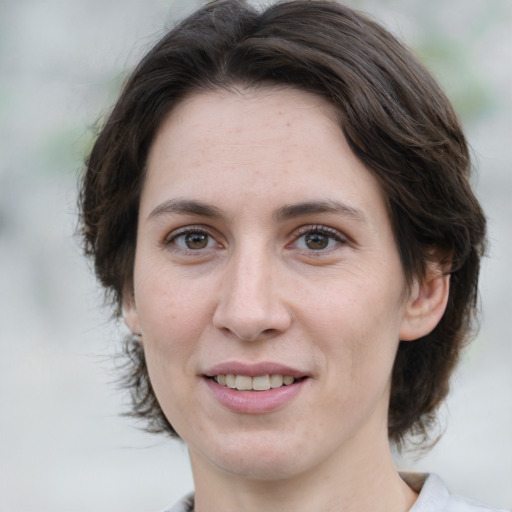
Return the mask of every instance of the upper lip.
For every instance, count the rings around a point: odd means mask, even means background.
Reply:
[[[247,363],[232,361],[227,361],[215,365],[204,372],[204,375],[208,377],[213,377],[219,375],[226,375],[228,374],[241,375],[253,377],[264,375],[276,375],[291,376],[295,378],[307,377],[308,373],[302,370],[278,363],[272,362]]]

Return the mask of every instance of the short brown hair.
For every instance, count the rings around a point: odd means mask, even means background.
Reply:
[[[131,293],[139,200],[149,148],[164,118],[181,99],[195,91],[270,84],[288,85],[323,96],[335,106],[341,118],[340,128],[354,153],[378,179],[386,196],[389,213],[406,279],[423,276],[432,255],[444,255],[452,277],[447,310],[434,331],[417,341],[400,343],[393,371],[388,427],[390,439],[399,445],[407,433],[426,441],[437,409],[448,392],[450,376],[474,324],[477,305],[478,272],[485,242],[485,218],[470,186],[470,162],[466,140],[452,106],[432,76],[396,38],[367,17],[330,0],[295,0],[280,2],[260,12],[243,1],[225,0],[209,3],[171,30],[142,60],[129,79],[98,137],[87,161],[80,198],[82,230],[86,254],[94,259],[96,274],[120,312],[124,293]],[[150,431],[176,433],[163,414],[152,389],[140,344],[133,340],[126,345],[130,358],[124,382],[132,391],[133,414],[146,419]]]

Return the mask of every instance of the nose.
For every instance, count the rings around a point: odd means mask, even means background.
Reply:
[[[240,340],[254,341],[272,338],[284,332],[290,327],[292,320],[289,309],[283,298],[286,290],[278,284],[279,270],[272,262],[271,257],[263,249],[258,255],[251,251],[241,252],[233,257],[227,267],[222,281],[220,297],[213,318],[214,327],[226,333],[230,333]]]

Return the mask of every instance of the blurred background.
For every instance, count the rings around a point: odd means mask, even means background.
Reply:
[[[94,122],[110,108],[128,71],[173,23],[203,2],[155,0],[0,0],[0,512],[156,511],[173,503],[193,487],[186,452],[179,443],[141,433],[133,422],[119,415],[126,407],[126,395],[116,389],[111,357],[117,350],[124,328],[112,322],[76,237],[76,184],[84,156],[92,144]],[[467,351],[455,378],[451,397],[442,413],[445,435],[429,455],[416,461],[411,455],[398,460],[402,468],[440,473],[453,491],[506,508],[512,508],[512,269],[512,151],[512,4],[511,0],[352,0],[345,3],[368,12],[408,43],[434,72],[453,101],[467,129],[477,169],[476,188],[489,217],[490,253],[482,271],[482,325],[477,339]]]

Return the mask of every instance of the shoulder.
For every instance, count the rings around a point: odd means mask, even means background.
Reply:
[[[193,511],[194,505],[194,494],[190,493],[183,498],[178,502],[171,507],[166,509],[161,512],[189,512]]]
[[[440,477],[434,474],[424,475],[406,474],[402,474],[402,478],[417,492],[419,492],[419,497],[409,512],[507,512],[477,502],[469,499],[451,494]]]

